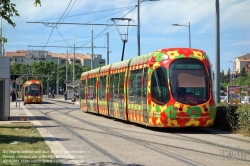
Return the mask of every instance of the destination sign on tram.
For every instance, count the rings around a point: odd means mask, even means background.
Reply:
[[[188,70],[198,70],[203,69],[203,66],[199,64],[172,64],[174,65],[172,69]]]

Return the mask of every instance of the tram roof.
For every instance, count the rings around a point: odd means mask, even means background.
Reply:
[[[148,66],[150,62],[160,62],[163,60],[174,60],[180,58],[186,58],[184,57],[192,58],[209,61],[209,59],[205,52],[201,50],[192,48],[163,48],[153,52],[132,58],[119,62],[114,63],[112,64],[97,68],[87,72],[82,73],[81,78],[86,77],[97,75],[100,71],[101,75],[104,74],[111,72],[117,72],[120,70],[124,70],[129,67],[133,69],[139,67],[139,66],[144,67]]]
[[[154,54],[154,52],[146,54],[139,56],[138,56],[132,59],[130,63],[130,67],[141,65],[148,63],[151,61],[152,57]]]
[[[27,80],[27,81],[23,83],[23,85],[36,84],[41,84],[42,86],[42,84],[41,80]]]
[[[117,62],[111,65],[111,71],[116,70],[128,68],[129,62],[130,64],[131,59],[129,59],[119,62]]]
[[[85,71],[87,72],[83,72],[81,75],[81,76],[80,81],[81,79],[81,78],[85,78],[88,77],[89,73],[89,71]]]

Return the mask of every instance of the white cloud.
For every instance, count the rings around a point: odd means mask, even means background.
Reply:
[[[250,46],[250,40],[248,41],[243,41],[231,44],[233,46],[245,46],[243,45],[247,46]]]

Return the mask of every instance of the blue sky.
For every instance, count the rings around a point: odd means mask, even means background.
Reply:
[[[27,22],[43,21],[54,22],[58,22],[68,6],[67,15],[62,22],[81,23],[90,23],[92,19],[97,24],[112,24],[111,18],[119,18],[124,17],[133,19],[130,24],[137,24],[137,8],[133,9],[137,4],[137,0],[117,0],[113,1],[107,0],[96,0],[92,1],[86,0],[42,0],[42,7],[34,7],[32,0],[13,0],[10,2],[15,3],[20,16],[12,18],[16,25],[15,29],[4,20],[2,22],[4,30],[4,36],[9,40],[5,45],[6,52],[31,49],[36,50],[41,50],[41,47],[27,47],[31,45],[45,46],[48,40],[48,46],[67,46],[66,38],[71,46],[72,45],[75,31],[75,41],[76,47],[91,47],[91,26],[81,25],[59,25],[52,33],[52,28],[41,24],[32,24]],[[215,0],[163,0],[154,2],[144,1],[140,6],[141,55],[163,48],[176,47],[189,47],[188,27],[182,26],[172,26],[172,23],[185,24],[191,23],[191,39],[192,47],[204,50],[210,58],[212,64],[215,65]],[[233,60],[237,57],[250,52],[250,20],[248,17],[250,14],[250,0],[220,0],[220,41],[221,69],[228,71],[228,67],[232,68],[232,64],[227,60]],[[94,37],[97,36],[94,40],[94,46],[99,47],[107,47],[106,34],[109,31],[109,50],[113,52],[110,54],[110,63],[121,61],[122,49],[123,44],[116,27],[98,26],[93,26]],[[128,41],[126,45],[124,59],[131,58],[137,56],[137,27],[129,27],[128,34]],[[66,48],[58,48],[48,47],[44,50],[56,53],[66,53]],[[94,49],[94,53],[101,54],[106,59],[107,52],[106,48]],[[76,52],[84,53],[91,53],[91,48],[76,49]],[[122,33],[126,33],[126,27],[119,27]],[[123,21],[118,24],[123,24],[128,22]]]

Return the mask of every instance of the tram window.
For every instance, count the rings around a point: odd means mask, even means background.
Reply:
[[[96,78],[97,77],[93,78],[93,99],[96,99]]]
[[[81,81],[81,85],[80,96],[81,99],[85,99],[85,92],[86,80],[82,80],[84,81]]]
[[[115,74],[114,75],[114,101],[118,101],[118,92],[119,78],[119,73]]]
[[[109,88],[109,100],[112,101],[113,101],[113,86],[114,78],[114,74],[112,74],[111,76],[110,74]]]
[[[94,79],[96,78],[90,78],[88,81],[88,99],[92,100],[96,97],[94,97],[95,89],[95,84]]]
[[[119,84],[119,98],[122,99],[124,98],[124,84],[125,72],[121,72],[123,73],[120,73]]]
[[[43,95],[43,90],[41,85],[40,88],[40,95]]]
[[[148,70],[146,67],[144,70],[144,79],[143,83],[144,81],[143,90],[143,96],[145,96],[146,98],[147,94],[147,89],[148,75]]]
[[[174,98],[178,101],[183,103],[198,104],[204,103],[204,102],[208,100],[209,96],[209,85],[208,87],[209,76],[211,79],[211,72],[207,72],[207,71],[203,63],[195,59],[181,59],[174,61],[170,66],[170,76],[172,93]],[[184,94],[180,91],[178,90],[181,88],[186,88],[186,94]],[[187,99],[192,97],[192,101]]]
[[[153,72],[151,79],[151,95],[152,101],[153,101],[158,104],[164,105],[170,98],[168,87],[167,73],[167,69],[164,67],[160,67],[156,69]]]
[[[101,100],[105,100],[106,92],[106,76],[100,76],[100,83],[99,98]]]
[[[134,70],[130,72],[130,76],[129,80],[130,78],[129,93],[129,103],[141,103],[142,87],[142,69],[138,69],[140,70]]]

